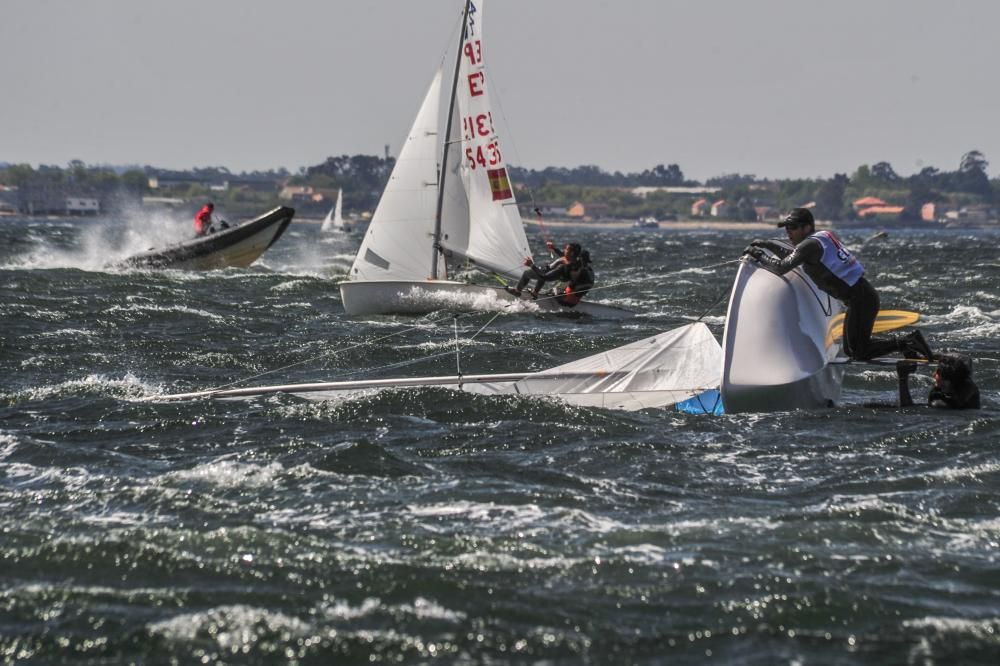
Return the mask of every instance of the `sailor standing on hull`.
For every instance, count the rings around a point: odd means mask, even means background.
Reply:
[[[795,208],[776,226],[785,228],[789,240],[795,247],[793,252],[775,242],[755,240],[743,252],[777,275],[784,275],[800,265],[819,289],[846,304],[844,327],[844,350],[849,357],[856,360],[869,360],[889,353],[911,351],[929,360],[933,358],[933,353],[919,330],[904,336],[890,336],[872,339],[872,331],[880,306],[879,294],[864,276],[864,267],[831,231],[815,231],[815,222],[811,211],[805,208]],[[767,248],[780,258],[765,255],[763,248]]]

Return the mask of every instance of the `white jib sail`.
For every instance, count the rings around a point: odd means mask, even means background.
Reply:
[[[321,231],[324,232],[332,231],[333,227],[333,221],[334,209],[331,209],[327,214],[324,219],[321,226]]]
[[[439,70],[432,81],[385,188],[349,274],[349,280],[424,280],[430,276],[432,259],[434,223],[437,199],[438,148],[440,143],[438,129],[441,78],[443,73]]]
[[[705,324],[697,322],[601,353],[536,373],[515,382],[463,386],[469,392],[552,396],[575,405],[627,410],[665,407],[689,399],[707,390],[718,388],[721,382],[722,348]]]
[[[523,269],[522,260],[531,253],[517,205],[491,107],[485,65],[485,48],[483,38],[483,8],[486,0],[476,0],[470,7],[462,51],[456,92],[457,132],[461,140],[459,155],[463,183],[468,197],[469,225],[467,247],[456,247],[441,239],[444,246],[466,256],[479,266],[513,278],[519,277]]]

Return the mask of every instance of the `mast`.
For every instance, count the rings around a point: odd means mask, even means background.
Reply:
[[[443,152],[441,166],[438,177],[438,192],[432,248],[432,264],[431,279],[438,279],[438,262],[439,258],[444,194],[444,181],[447,168],[448,154],[448,143],[452,126],[452,120],[457,91],[457,86],[464,43],[467,37],[468,22],[471,0],[466,0],[463,15],[463,22],[457,52],[443,144]]]

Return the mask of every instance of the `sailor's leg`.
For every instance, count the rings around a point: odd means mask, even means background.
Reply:
[[[871,339],[873,326],[880,306],[879,296],[875,290],[864,278],[852,288],[844,323],[844,350],[851,359],[866,360],[885,353],[897,350],[897,346],[893,344],[891,349],[884,350]],[[873,351],[877,346],[880,351]]]
[[[519,294],[525,288],[529,281],[535,277],[536,275],[532,268],[524,271],[515,288],[515,291]]]

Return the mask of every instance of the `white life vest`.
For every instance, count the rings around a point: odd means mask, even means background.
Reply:
[[[815,239],[821,244],[823,251],[820,262],[833,274],[849,286],[856,284],[864,274],[864,269],[862,265],[839,240],[831,231],[818,231],[810,236]]]

